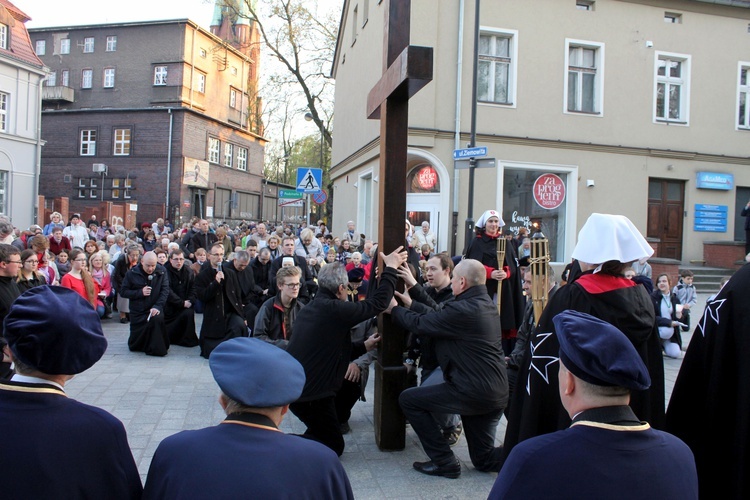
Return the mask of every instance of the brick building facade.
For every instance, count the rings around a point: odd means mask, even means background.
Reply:
[[[69,197],[71,211],[95,214],[102,200],[136,206],[138,222],[152,221],[160,216],[183,222],[193,215],[223,219],[258,218],[260,207],[264,138],[250,131],[248,113],[258,101],[248,93],[249,77],[255,62],[245,54],[190,20],[177,20],[31,29],[31,39],[38,55],[52,71],[43,92],[42,137],[46,144],[42,152],[40,192],[46,199]]]

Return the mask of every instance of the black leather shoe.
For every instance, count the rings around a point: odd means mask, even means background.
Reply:
[[[431,461],[425,462],[414,462],[413,465],[414,469],[424,474],[434,476],[440,476],[448,478],[458,478],[461,473],[461,464],[455,457],[452,462],[448,464],[440,466]]]

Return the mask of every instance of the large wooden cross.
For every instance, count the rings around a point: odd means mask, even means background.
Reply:
[[[433,48],[409,45],[411,0],[390,0],[386,10],[384,27],[385,35],[383,63],[384,72],[382,77],[368,95],[367,106],[367,116],[371,119],[380,119],[379,222],[379,248],[386,253],[405,243],[406,191],[406,178],[408,135],[408,100],[432,79],[433,67]],[[405,386],[406,376],[402,355],[405,348],[406,333],[391,323],[389,315],[380,315],[379,330],[382,338],[375,378],[375,436],[378,447],[382,450],[402,450],[405,446],[405,420],[398,403],[398,396]]]

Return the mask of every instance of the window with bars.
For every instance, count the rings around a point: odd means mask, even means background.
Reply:
[[[92,129],[85,129],[80,131],[80,147],[79,152],[81,156],[95,156],[96,152],[96,142],[97,134],[96,130]]]
[[[654,120],[658,122],[672,122],[684,124],[688,124],[689,111],[690,57],[685,55],[656,53],[656,82]]]
[[[243,148],[239,147],[237,154],[237,166],[238,170],[245,171],[247,170],[247,155],[248,151],[247,148]]]
[[[220,147],[220,142],[218,138],[209,137],[208,146],[208,161],[211,163],[219,163]]]
[[[602,78],[604,45],[591,42],[582,42],[567,40],[567,71],[565,95],[565,110],[569,112],[601,114],[602,110],[602,101],[603,85]]]
[[[156,66],[154,70],[154,86],[163,86],[167,85],[168,67],[163,65],[161,66]]]
[[[738,116],[737,127],[743,129],[750,129],[750,63],[741,63],[739,70],[738,108]]]
[[[485,31],[480,34],[478,59],[477,92],[477,101],[502,104],[511,104],[515,101],[514,76],[516,64],[515,40],[517,35],[513,32],[495,32]]]
[[[130,155],[131,141],[131,128],[120,128],[114,130],[114,152],[113,152],[115,156],[126,156]]]

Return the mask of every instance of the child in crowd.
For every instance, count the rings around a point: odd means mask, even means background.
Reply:
[[[697,302],[697,293],[693,283],[694,276],[691,270],[686,269],[680,270],[680,278],[678,284],[673,288],[672,292],[676,295],[683,307],[681,323],[687,326],[682,327],[682,331],[689,331],[690,327],[690,310]]]
[[[57,268],[60,274],[59,278],[60,280],[70,271],[71,267],[69,260],[69,253],[66,249],[62,249],[58,254],[56,258],[56,262]]]

